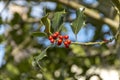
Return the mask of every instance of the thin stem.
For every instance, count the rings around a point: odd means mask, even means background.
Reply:
[[[75,34],[75,41],[77,41],[77,34]]]
[[[84,43],[80,42],[73,42],[70,44],[74,44],[83,45],[93,45],[97,44],[101,45],[105,43],[108,43],[109,41],[108,42],[102,41],[100,42],[88,42]]]

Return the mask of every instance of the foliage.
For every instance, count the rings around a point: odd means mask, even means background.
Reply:
[[[47,3],[43,1],[25,1],[27,5],[21,5],[14,2],[16,1],[10,1],[12,5],[8,5],[13,7],[14,7],[15,13],[13,10],[13,18],[4,20],[2,16],[0,16],[0,28],[5,27],[5,32],[2,34],[0,34],[0,41],[2,45],[5,45],[5,50],[0,49],[2,50],[0,51],[5,51],[5,54],[3,59],[3,64],[0,68],[0,80],[78,80],[78,78],[83,77],[87,80],[88,80],[89,76],[96,73],[88,74],[90,68],[93,67],[99,68],[100,67],[106,68],[111,67],[118,69],[120,65],[119,59],[119,51],[120,45],[119,31],[113,31],[116,30],[110,27],[112,26],[109,26],[110,30],[106,32],[102,31],[102,27],[104,20],[105,19],[100,19],[100,22],[98,21],[94,18],[88,17],[90,16],[83,14],[89,9],[85,10],[84,9],[84,7],[82,11],[81,8],[72,10],[68,3],[68,5],[64,5],[67,3],[60,4],[63,3],[58,1],[53,2],[57,4],[56,9],[52,10],[48,7],[43,5],[42,3]],[[72,41],[68,49],[64,47],[64,43],[59,46],[55,43],[55,44],[50,43],[48,39],[49,36],[56,32],[56,31],[60,32],[61,35],[69,35],[71,41]],[[45,9],[46,14],[43,13],[44,16],[40,17],[35,17],[31,15],[32,13],[32,9],[34,9],[35,5],[39,5],[47,9]],[[90,33],[89,32],[90,27],[89,24],[93,25],[95,29],[94,33],[95,33],[90,40],[87,38]],[[90,10],[92,11],[99,12],[105,15],[104,11],[100,11],[106,9],[101,7],[106,7],[102,4],[100,4],[100,9],[94,8]],[[81,37],[79,34],[83,29],[87,31],[83,32],[84,37]],[[80,42],[78,39],[83,39],[81,38],[86,38],[87,41]],[[71,14],[75,14],[76,18],[75,19],[71,19]],[[69,27],[64,24],[68,23],[71,24]],[[73,39],[74,35],[75,35],[77,39],[75,40]],[[87,5],[86,3],[86,8],[91,6],[92,5],[88,6]],[[107,17],[111,19],[113,18],[109,16],[108,16]],[[111,14],[108,10],[107,14]],[[114,17],[118,17],[117,13]],[[50,2],[55,0],[49,0]],[[82,1],[82,0],[78,1],[78,3]],[[101,1],[101,0],[97,2],[101,3]],[[110,6],[114,6],[111,3]],[[109,38],[105,36],[109,36],[111,38]],[[10,8],[11,12],[12,10],[10,6]],[[36,10],[36,15],[38,14]],[[117,38],[115,37],[117,34]],[[41,16],[40,13],[39,16]],[[25,10],[26,12],[23,11]]]
[[[85,23],[85,16],[83,12],[84,10],[85,9],[81,10],[81,8],[79,8],[76,12],[76,16],[77,14],[76,18],[77,16],[76,21],[75,19],[73,23],[70,24],[72,24],[72,28],[73,32],[77,35],[77,34],[82,27],[86,25],[84,25]]]

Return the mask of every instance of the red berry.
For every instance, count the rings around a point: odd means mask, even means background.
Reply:
[[[64,41],[64,45],[68,45],[68,42],[66,41]]]
[[[54,43],[54,39],[51,39],[50,42],[53,43]]]
[[[69,42],[69,40],[66,40],[65,42],[64,40],[64,44],[66,48],[69,48],[69,44],[71,43],[71,41]]]
[[[53,39],[53,37],[51,36],[49,36],[49,40]]]
[[[57,34],[54,33],[52,36],[54,40],[55,39],[57,38]]]
[[[62,39],[59,39],[57,43],[59,45],[63,44],[62,43]]]
[[[62,37],[64,37],[64,39],[68,39],[69,37],[70,36],[66,35]]]
[[[59,32],[55,32],[56,35],[58,36],[60,33]]]
[[[63,43],[57,43],[57,45],[61,45]]]
[[[69,48],[69,45],[65,45],[66,48]]]
[[[63,39],[63,36],[61,35],[60,34],[59,39]]]
[[[66,40],[68,44],[71,44],[71,40],[67,39],[69,40]]]

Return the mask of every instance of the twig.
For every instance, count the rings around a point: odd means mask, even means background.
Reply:
[[[112,0],[112,1],[119,11],[120,11],[120,0]]]
[[[102,41],[98,42],[89,42],[85,43],[79,42],[72,42],[72,44],[85,45],[93,45],[97,44],[101,45],[109,42],[108,40],[108,42]]]

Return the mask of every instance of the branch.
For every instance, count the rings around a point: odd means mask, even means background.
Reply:
[[[120,33],[120,0],[112,0],[113,5],[116,10],[117,10],[119,17],[119,25],[117,31],[115,35],[115,39],[118,39],[118,37]]]
[[[72,42],[72,44],[83,45],[93,45],[97,44],[101,45],[109,42],[104,41],[101,41],[99,42],[88,42],[84,43],[80,42]]]
[[[119,24],[117,23],[119,22],[114,21],[109,18],[105,17],[102,17],[99,15],[100,14],[88,8],[86,8],[84,12],[85,12],[86,15],[97,20],[101,22],[101,21],[106,24],[107,24],[113,28],[117,30]],[[86,7],[73,1],[67,0],[45,0],[47,1],[51,1],[60,3],[70,7],[74,9],[77,9],[81,7]]]
[[[119,11],[120,11],[120,0],[112,0],[112,1]]]
[[[119,26],[117,31],[115,35],[115,39],[118,39],[118,37],[120,33],[120,13],[119,16]]]

